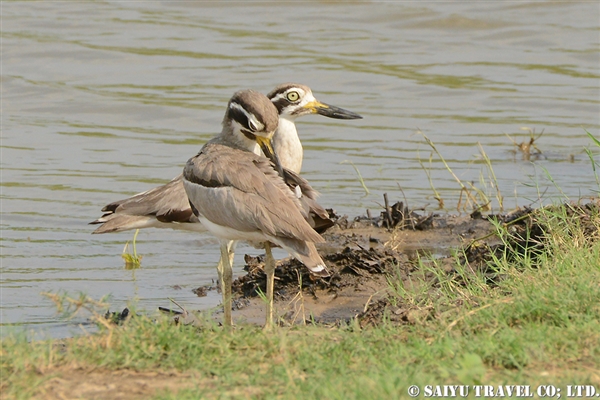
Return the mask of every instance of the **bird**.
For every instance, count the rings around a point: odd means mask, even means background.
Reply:
[[[168,228],[202,232],[206,231],[193,214],[183,187],[181,174],[166,184],[137,194],[131,197],[110,203],[102,208],[103,215],[89,224],[101,224],[92,234],[100,234],[147,228]],[[275,153],[278,154],[282,167],[288,171],[288,180],[293,183],[294,179],[300,172],[303,160],[303,148],[298,135],[295,120],[303,115],[317,114],[336,119],[362,119],[359,114],[316,100],[309,86],[295,83],[285,83],[275,87],[267,96],[273,103],[279,112],[279,125],[272,142]],[[317,194],[311,193],[303,193],[308,196]],[[328,225],[323,220],[321,224]]]
[[[273,149],[278,156],[283,167],[296,173],[300,173],[303,160],[303,148],[297,132],[295,122],[298,117],[313,114],[317,114],[335,119],[362,119],[361,115],[341,108],[318,101],[314,96],[311,89],[305,85],[294,83],[285,83],[277,86],[266,95],[276,107],[279,113],[279,126],[272,140]]]
[[[267,278],[267,308],[265,328],[272,328],[273,312],[273,294],[275,262],[271,252],[271,243],[278,245],[302,262],[314,275],[324,277],[330,275],[314,244],[325,241],[307,222],[308,214],[301,204],[297,196],[286,183],[283,177],[283,170],[271,142],[279,121],[278,110],[267,96],[252,90],[244,90],[235,93],[228,103],[220,134],[205,144],[197,155],[189,159],[183,170],[182,181],[193,213],[207,230],[220,240],[221,259],[220,259],[225,326],[232,326],[231,303],[232,266],[230,259],[230,242],[240,240],[262,243],[266,252],[265,271]],[[265,156],[257,154],[260,147]]]
[[[336,119],[362,119],[361,115],[317,100],[308,86],[295,83],[287,83],[276,86],[267,96],[279,112],[279,124],[272,143],[275,153],[279,155],[285,178],[290,187],[302,202],[303,207],[309,211],[309,221],[318,232],[322,232],[333,224],[325,210],[316,203],[317,192],[312,189],[305,180],[298,175],[302,167],[303,150],[295,124],[296,118],[310,114],[317,114]],[[207,231],[193,213],[183,186],[182,175],[179,175],[166,184],[118,201],[108,204],[102,210],[104,214],[89,224],[102,224],[92,233],[99,234],[154,227],[203,232]],[[236,241],[231,241],[229,251],[231,264],[233,261]],[[218,271],[222,271],[222,266],[218,265]],[[219,274],[219,280],[222,285],[222,278]]]

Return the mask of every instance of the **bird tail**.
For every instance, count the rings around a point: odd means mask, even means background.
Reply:
[[[108,213],[88,224],[102,224],[92,234],[101,234],[105,233],[118,232],[135,229],[140,229],[148,227],[152,227],[152,220],[154,219],[147,216],[138,216],[123,214],[119,214]]]
[[[331,275],[325,263],[319,254],[314,243],[295,239],[277,237],[279,238],[271,238],[271,242],[276,243],[290,253],[294,257],[303,263],[313,275],[320,277],[327,277]]]

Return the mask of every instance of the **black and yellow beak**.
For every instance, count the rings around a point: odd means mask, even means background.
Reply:
[[[322,115],[330,118],[339,119],[360,119],[364,118],[360,115],[350,111],[334,106],[319,102],[320,101],[314,101],[309,103],[304,106],[305,109],[309,109],[312,113]]]
[[[272,161],[281,177],[284,178],[284,174],[283,169],[276,153],[274,152],[271,141],[271,138],[264,137],[260,136],[256,136],[256,140],[264,154],[268,158]]]

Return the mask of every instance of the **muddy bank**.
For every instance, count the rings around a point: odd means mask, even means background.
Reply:
[[[407,281],[417,270],[417,258],[421,255],[431,255],[437,258],[447,257],[453,249],[459,248],[474,239],[488,235],[494,231],[493,225],[480,215],[457,215],[409,210],[400,201],[380,212],[378,216],[367,215],[351,218],[330,212],[336,224],[323,234],[326,242],[317,246],[333,275],[327,279],[314,279],[298,261],[290,258],[278,261],[276,270],[275,292],[276,310],[281,324],[297,324],[309,321],[328,324],[346,323],[374,307],[388,295],[388,276],[393,275]],[[245,256],[247,274],[235,279],[233,287],[236,296],[234,315],[235,320],[261,324],[264,320],[264,304],[257,293],[266,291],[266,278],[263,271],[264,257]]]
[[[503,214],[482,215],[479,211],[469,215],[456,215],[419,211],[410,211],[399,202],[374,217],[369,215],[352,218],[331,214],[337,223],[323,235],[327,242],[318,247],[333,275],[325,279],[314,279],[298,261],[291,259],[279,260],[276,271],[275,294],[277,316],[280,324],[300,324],[308,321],[326,324],[347,323],[356,317],[362,326],[379,323],[385,314],[391,320],[400,323],[413,323],[428,316],[427,312],[396,302],[393,307],[388,298],[389,290],[388,277],[393,276],[409,284],[412,279],[436,279],[432,273],[419,270],[419,255],[430,255],[438,260],[437,266],[447,274],[455,274],[456,258],[450,255],[457,250],[459,261],[473,273],[484,274],[492,286],[500,278],[490,266],[490,261],[506,252],[517,255],[527,251],[532,253],[544,251],[546,226],[541,225],[537,217],[538,210],[525,207]],[[264,322],[264,304],[257,293],[266,291],[263,257],[246,256],[245,274],[234,281],[235,305],[234,320],[260,324]],[[555,212],[577,215],[588,237],[598,237],[596,220],[600,209],[598,199],[583,205],[568,204],[553,208]],[[504,240],[499,239],[495,223],[508,228]]]

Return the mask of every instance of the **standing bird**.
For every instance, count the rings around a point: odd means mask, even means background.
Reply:
[[[279,85],[269,93],[268,97],[275,106],[279,115],[279,125],[273,137],[273,147],[280,158],[286,180],[296,195],[301,194],[302,205],[309,211],[309,222],[320,232],[332,225],[325,210],[316,203],[317,192],[311,189],[306,181],[297,175],[300,171],[303,159],[303,150],[295,124],[296,118],[311,114],[317,114],[336,119],[362,119],[360,115],[347,110],[317,101],[309,87],[301,84],[288,83]],[[92,233],[99,234],[154,227],[206,232],[205,228],[193,213],[183,185],[182,176],[179,175],[168,183],[125,199],[108,204],[102,210],[106,214],[89,224],[102,224]],[[229,260],[232,265],[236,241],[232,241],[229,248]],[[218,264],[219,280],[223,285],[221,273],[223,266]],[[255,150],[260,154],[260,149]]]
[[[273,315],[273,294],[275,263],[271,251],[271,243],[279,245],[300,261],[316,276],[329,276],[328,272],[313,243],[325,241],[307,222],[308,216],[295,193],[288,186],[282,177],[283,171],[270,143],[278,123],[278,111],[266,96],[251,90],[236,92],[228,104],[221,133],[205,145],[198,154],[187,162],[183,172],[183,184],[194,214],[206,229],[220,239],[222,288],[225,325],[232,326],[231,307],[231,293],[232,267],[230,257],[230,242],[240,240],[263,243],[266,253],[265,272],[267,276],[267,309],[266,328],[271,327]],[[256,154],[259,147],[269,159]]]
[[[181,174],[168,183],[122,200],[116,201],[105,206],[102,210],[105,214],[89,224],[102,224],[92,233],[97,234],[116,232],[153,227],[158,228],[168,228],[195,231],[206,231],[193,214],[183,187]],[[315,99],[310,88],[304,85],[290,83],[279,85],[267,95],[278,110],[279,118],[279,126],[273,138],[273,148],[278,155],[283,168],[297,174],[300,172],[303,159],[303,150],[295,124],[296,118],[311,114],[317,114],[336,119],[362,119],[360,115],[337,107],[322,103]],[[303,193],[307,196],[316,196],[316,193]]]

